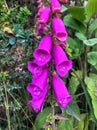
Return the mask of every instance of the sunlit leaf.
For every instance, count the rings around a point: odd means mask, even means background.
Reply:
[[[72,6],[74,7],[69,7],[68,9],[72,16],[79,21],[82,22],[86,19],[85,10],[85,8],[83,7]]]
[[[85,78],[85,82],[87,86],[87,89],[91,97],[92,101],[93,108],[96,119],[97,119],[97,75],[95,74],[91,74],[90,76]]]
[[[85,33],[85,25],[84,24],[80,22],[75,19],[69,14],[70,15],[66,15],[63,20],[66,26],[71,28],[79,32],[84,33]]]
[[[86,40],[85,34],[84,36],[82,33],[76,33],[76,35],[75,33],[76,37],[83,41],[84,40]]]
[[[88,2],[85,8],[87,20],[89,20],[93,15],[97,13],[97,0],[88,0]]]
[[[84,40],[83,43],[89,46],[93,46],[93,45],[97,44],[97,38],[91,38],[93,39]]]

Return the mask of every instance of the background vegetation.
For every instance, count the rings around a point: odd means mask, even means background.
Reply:
[[[50,95],[48,94],[43,110],[37,114],[32,110],[33,109],[26,104],[30,98],[30,96],[26,89],[27,84],[31,81],[31,75],[27,69],[27,61],[33,59],[32,54],[34,49],[37,45],[39,40],[42,37],[36,37],[35,31],[36,27],[36,19],[35,15],[37,11],[37,5],[36,0],[16,0],[18,1],[10,0],[0,0],[0,130],[41,130],[43,129],[50,130],[55,122],[57,130],[97,130],[97,37],[97,0],[87,0],[89,1],[82,0],[78,0],[68,1],[68,3],[62,5],[62,14],[60,14],[63,19],[65,25],[66,25],[68,33],[67,46],[64,48],[67,53],[69,58],[73,60],[73,68],[67,76],[63,78],[67,85],[70,93],[73,97],[73,101],[69,105],[67,108],[61,111],[59,107],[55,104],[54,106],[55,114],[53,114],[51,105],[50,100]],[[52,102],[56,102],[54,98],[52,98]]]

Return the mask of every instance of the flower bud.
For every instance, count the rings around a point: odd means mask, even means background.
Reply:
[[[51,0],[51,3],[50,1],[52,10],[53,13],[57,13],[61,11],[61,6],[58,0]]]
[[[59,40],[63,42],[66,41],[67,37],[67,32],[65,26],[63,22],[59,17],[55,16],[52,20],[52,27],[55,37]]]
[[[49,21],[50,13],[50,8],[51,7],[47,6],[43,8],[41,14],[40,12],[39,23],[45,24]]]

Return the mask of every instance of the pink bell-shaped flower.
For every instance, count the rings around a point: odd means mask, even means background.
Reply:
[[[41,67],[37,64],[35,60],[33,61],[28,61],[28,69],[32,74],[34,79],[41,75],[43,67]]]
[[[62,20],[57,16],[55,16],[52,20],[52,27],[55,37],[59,40],[63,42],[66,41],[67,37],[67,32],[64,24]]]
[[[58,0],[52,0],[50,1],[52,10],[53,13],[57,13],[61,11],[61,6]]]
[[[51,54],[50,54],[52,46],[52,39],[50,34],[48,34],[44,36],[41,40],[39,44],[38,48],[36,48],[33,54],[34,58],[36,59],[37,63],[39,66],[43,66],[49,62],[51,58]]]
[[[40,97],[41,93],[45,88],[46,84],[47,86],[48,80],[48,68],[46,67],[44,67],[42,72],[40,76],[37,78],[32,80],[32,83],[29,83],[27,87],[27,90],[32,96],[37,98]]]
[[[52,78],[52,86],[56,99],[57,103],[59,104],[61,108],[66,108],[69,103],[72,99],[72,97],[69,93],[66,87],[66,86],[63,81],[59,78],[55,72],[54,71]]]
[[[65,52],[64,51],[58,44],[54,43],[52,54],[53,56],[53,60],[56,67],[56,69],[59,75],[63,77],[64,76],[66,75],[68,71],[72,68],[72,62],[73,61],[69,60],[68,59]]]
[[[40,14],[39,19],[39,23],[45,24],[49,21],[50,13],[50,6],[47,6],[43,8],[37,13],[39,14]],[[40,13],[39,13],[39,12],[40,12]]]
[[[36,98],[33,97],[32,100],[31,100],[27,103],[33,108],[35,112],[39,112],[43,106],[45,100],[48,90],[48,86],[46,84],[44,91],[43,90],[41,94],[42,96],[41,97],[36,99]]]

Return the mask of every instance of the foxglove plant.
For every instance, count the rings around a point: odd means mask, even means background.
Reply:
[[[57,13],[61,11],[61,6],[58,0],[51,0],[50,2],[52,10],[53,13]]]
[[[51,29],[52,29],[49,33],[44,35],[41,39],[38,46],[34,51],[33,55],[34,59],[33,61],[28,61],[28,69],[32,74],[32,82],[28,84],[27,89],[27,91],[31,94],[32,98],[28,103],[34,110],[35,112],[39,112],[41,109],[44,103],[48,90],[48,84],[50,84],[52,88],[56,98],[57,104],[62,108],[66,108],[69,103],[72,99],[72,97],[69,93],[66,86],[62,80],[59,76],[63,77],[64,76],[65,76],[72,67],[72,61],[68,59],[67,55],[66,54],[63,49],[64,44],[66,47],[67,32],[65,26],[63,22],[56,14],[56,13],[60,13],[61,9],[61,6],[59,1],[57,0],[50,0],[50,4],[46,6],[43,5],[41,1],[42,0],[38,0],[39,8],[39,10],[37,14],[38,18],[38,32],[40,29],[44,29],[43,30],[41,33],[45,32],[45,28],[47,23],[49,22],[51,16]],[[52,65],[54,69],[54,64],[56,70],[49,70],[52,71],[52,72],[51,76],[48,72],[48,67],[52,68]],[[52,35],[58,42],[59,40],[60,44],[58,44],[52,40]],[[62,2],[66,2],[66,0],[59,0]],[[49,77],[49,76],[53,78],[52,79],[50,82]],[[50,13],[52,12],[53,16],[51,15],[50,17]],[[49,63],[50,61],[50,65]]]

